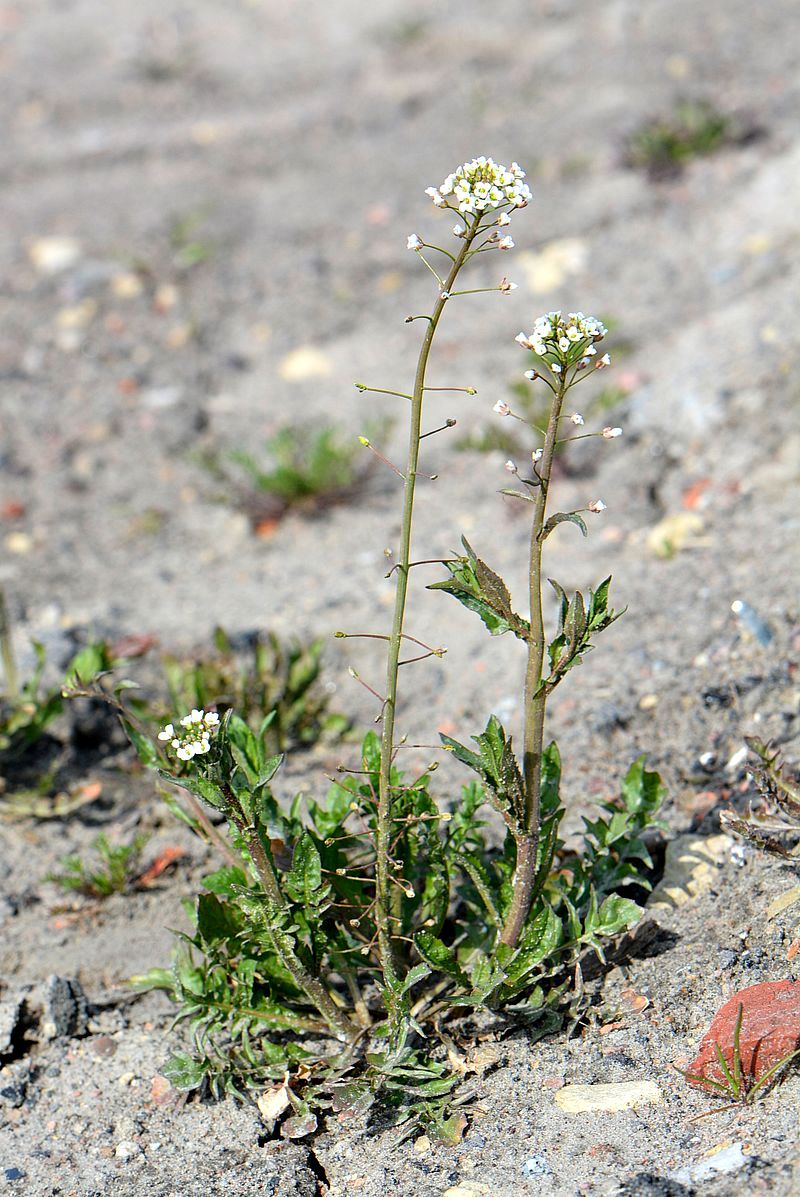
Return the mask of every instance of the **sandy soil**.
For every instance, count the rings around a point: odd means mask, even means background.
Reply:
[[[585,545],[569,527],[552,536],[549,571],[567,587],[591,585],[613,570],[616,600],[630,609],[554,701],[551,728],[562,746],[573,824],[643,750],[669,783],[669,834],[718,835],[718,806],[748,801],[743,735],[775,736],[797,760],[798,556],[798,140],[795,4],[575,2],[481,4],[281,4],[271,0],[120,2],[30,0],[0,5],[3,138],[0,161],[5,218],[0,301],[0,581],[10,604],[21,667],[30,666],[32,635],[46,643],[54,671],[85,635],[155,634],[168,650],[206,643],[214,624],[304,636],[385,627],[390,594],[383,550],[398,537],[397,480],[376,470],[356,504],[285,521],[261,537],[200,462],[204,453],[257,445],[285,421],[333,422],[355,435],[376,415],[400,417],[390,400],[356,395],[353,379],[391,388],[409,379],[419,332],[402,318],[429,306],[430,286],[404,239],[443,228],[422,190],[476,152],[524,164],[537,198],[513,223],[517,248],[501,264],[520,288],[508,297],[482,296],[447,311],[431,381],[479,390],[430,402],[430,426],[455,416],[459,433],[492,424],[491,408],[527,366],[512,337],[544,309],[577,307],[613,319],[614,382],[628,393],[612,413],[626,437],[577,454],[558,488],[565,509],[602,495],[609,508]],[[702,893],[675,909],[654,908],[652,942],[596,982],[598,1001],[615,1010],[626,987],[650,1001],[615,1027],[532,1045],[521,1030],[499,1040],[460,1147],[447,1149],[329,1127],[311,1144],[270,1143],[253,1109],[155,1100],[151,1082],[181,1039],[161,998],[127,1002],[124,978],[167,959],[181,904],[210,863],[161,806],[148,781],[98,753],[75,766],[103,788],[98,802],[65,820],[0,824],[0,1002],[37,1001],[48,976],[78,979],[89,1001],[60,1035],[13,1040],[0,1069],[0,1173],[8,1192],[65,1197],[218,1194],[455,1195],[797,1192],[797,1077],[756,1106],[690,1122],[710,1104],[678,1076],[719,1004],[744,984],[797,976],[797,907],[770,916],[768,905],[795,884],[792,872],[750,854],[738,865],[723,842]],[[518,729],[521,661],[506,641],[489,641],[467,612],[417,586],[412,631],[449,645],[444,661],[420,666],[404,691],[403,728],[418,739],[446,726],[467,737],[494,711]],[[506,483],[500,454],[458,453],[443,435],[428,443],[432,483],[420,488],[416,542],[421,557],[447,554],[462,532],[522,594],[527,530],[518,510],[495,493]],[[190,854],[155,890],[71,909],[44,876],[69,851],[84,851],[99,829],[115,835],[149,832],[148,856],[177,844]],[[753,135],[657,183],[623,165],[625,137],[684,96],[708,99]],[[619,1113],[566,1114],[554,1103],[561,1084],[655,1079],[662,1101]],[[364,726],[376,714],[370,696],[346,677],[347,663],[378,680],[382,662],[371,646],[331,640],[327,672],[337,705]],[[289,762],[282,791],[322,789],[332,750]],[[667,560],[653,552],[653,530],[674,515],[689,539]],[[744,599],[773,632],[764,646],[730,613]],[[731,1173],[712,1176],[706,1153],[735,1144],[743,1151]],[[442,792],[462,778],[442,768]]]

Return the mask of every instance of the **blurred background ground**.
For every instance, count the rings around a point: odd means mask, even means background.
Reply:
[[[420,333],[402,318],[429,305],[432,287],[404,238],[450,234],[423,192],[462,161],[482,152],[526,167],[536,200],[514,218],[515,251],[481,267],[489,284],[504,270],[520,289],[461,301],[446,313],[431,382],[477,388],[477,396],[437,396],[429,406],[430,426],[455,416],[458,428],[429,442],[428,466],[440,479],[421,488],[416,543],[423,557],[448,554],[463,532],[520,595],[524,591],[525,518],[499,495],[506,452],[457,452],[456,437],[498,428],[491,411],[528,365],[512,338],[544,309],[581,307],[611,325],[607,402],[597,421],[623,425],[624,439],[577,450],[558,484],[565,509],[602,495],[609,506],[585,546],[570,526],[553,535],[549,571],[567,587],[592,585],[613,571],[616,601],[630,610],[559,692],[551,724],[563,747],[572,809],[608,792],[631,757],[646,750],[671,785],[670,827],[713,829],[713,795],[735,794],[745,774],[725,767],[750,732],[779,737],[797,759],[798,278],[796,5],[666,2],[451,4],[284,4],[268,0],[118,3],[29,1],[0,4],[3,232],[0,307],[0,570],[23,672],[36,635],[60,666],[83,635],[155,634],[166,649],[207,644],[212,627],[328,637],[336,628],[383,630],[390,596],[383,550],[398,538],[396,478],[376,469],[354,503],[254,525],[233,491],[202,465],[211,453],[258,448],[285,423],[335,424],[354,437],[377,415],[397,421],[387,446],[400,452],[403,411],[353,388],[353,380],[405,389]],[[184,1118],[220,1145],[203,1192],[324,1192],[304,1157],[274,1160],[226,1106],[167,1115],[150,1105],[142,1130],[113,1128],[139,1113],[152,1075],[168,1052],[163,1008],[135,1005],[107,1032],[133,1057],[140,1091],[98,1074],[86,1040],[40,1048],[28,1099],[0,1128],[0,1165],[27,1173],[27,1193],[185,1193]],[[486,1117],[503,1147],[465,1170],[444,1155],[426,1173],[381,1139],[327,1152],[327,1182],[340,1194],[440,1194],[473,1176],[479,1192],[611,1192],[652,1170],[661,1177],[727,1136],[755,1142],[750,1185],[791,1192],[792,1089],[774,1095],[771,1118],[730,1126],[714,1118],[676,1139],[676,1123],[700,1106],[669,1076],[670,1107],[646,1115],[647,1149],[619,1123],[573,1131],[536,1080],[537,1050],[516,1042],[514,1061],[487,1082]],[[165,961],[179,904],[205,863],[195,858],[161,893],[121,900],[90,920],[59,926],[41,876],[98,830],[149,821],[171,842],[146,781],[108,776],[99,810],[61,823],[3,826],[0,882],[9,901],[0,959],[5,986],[34,983],[51,972],[78,976],[94,1000],[133,969]],[[418,586],[412,631],[448,644],[447,657],[407,675],[402,726],[418,739],[441,727],[467,737],[494,711],[518,728],[520,663],[511,645],[487,640],[467,612]],[[751,860],[744,871],[720,863],[721,915],[709,905],[706,943],[687,913],[654,984],[678,1009],[680,1048],[700,1031],[681,1010],[710,1015],[728,985],[747,983],[753,962],[721,974],[718,954],[746,927],[759,944],[763,980],[796,974],[763,910],[785,875]],[[682,104],[723,117],[724,131],[707,155],[630,165],[631,139],[651,120],[678,121]],[[382,660],[371,648],[330,641],[328,677],[338,706],[363,725],[375,716],[372,698],[346,677],[348,661],[378,685]],[[523,1175],[531,1136],[563,1158],[553,1174]],[[636,1074],[667,1069],[676,1046],[654,1032]],[[729,609],[739,598],[771,629],[765,645]],[[285,782],[319,787],[319,775],[300,759]],[[128,1160],[101,1154],[132,1138],[142,1149]],[[507,1104],[520,1113],[517,1136],[499,1132]],[[712,751],[716,763],[703,775],[695,761]],[[740,1176],[709,1189],[735,1193]]]

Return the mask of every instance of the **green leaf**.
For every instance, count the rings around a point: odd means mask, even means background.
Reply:
[[[576,525],[581,531],[583,536],[587,537],[587,527],[581,515],[576,512],[565,513],[559,512],[550,517],[546,522],[540,535],[540,540],[544,540],[559,524],[566,522],[570,522]]]
[[[661,805],[666,795],[666,787],[662,784],[660,776],[656,771],[648,772],[645,768],[646,757],[642,755],[632,763],[621,785],[621,796],[627,810],[632,813],[654,813]]]
[[[447,735],[440,733],[440,739],[444,746],[452,752],[456,759],[477,773],[483,775],[483,769],[481,757]]]
[[[499,492],[501,494],[522,499],[531,503],[536,503],[536,498],[530,494],[514,488],[502,488]]]
[[[210,944],[220,940],[236,938],[244,926],[238,909],[230,903],[224,903],[213,893],[204,893],[197,896],[197,933],[205,943]]]
[[[482,561],[476,555],[466,539],[462,537],[462,543],[468,555],[444,563],[451,575],[449,580],[429,585],[427,589],[439,589],[449,593],[469,609],[477,613],[492,635],[499,635],[511,631],[521,639],[526,639],[529,633],[529,624],[513,612],[509,592],[503,580]]]
[[[67,667],[65,675],[65,685],[85,685],[92,681],[98,673],[107,671],[111,667],[111,662],[106,645],[102,641],[88,645],[75,655]]]
[[[596,914],[589,929],[592,934],[606,937],[615,935],[637,924],[641,918],[643,911],[634,901],[616,894],[612,894],[605,898]]]
[[[234,897],[241,888],[246,888],[248,883],[246,874],[243,870],[235,866],[225,866],[214,872],[204,877],[202,883],[205,889],[211,893],[227,897]]]
[[[415,937],[415,944],[420,955],[427,964],[437,971],[442,972],[459,982],[463,987],[468,987],[468,981],[452,951],[438,938],[426,930],[419,930]]]
[[[431,967],[427,962],[423,961],[414,966],[406,975],[403,979],[402,986],[400,991],[401,995],[409,991],[420,981],[431,974]]]
[[[303,832],[295,846],[291,871],[286,874],[284,880],[286,890],[293,899],[302,903],[307,907],[312,908],[318,905],[328,890],[322,884],[322,866],[319,852],[313,840],[308,832]]]
[[[163,1070],[163,1074],[175,1088],[181,1091],[190,1091],[199,1087],[207,1074],[207,1068],[205,1062],[184,1053],[176,1053],[168,1061]]]
[[[365,737],[362,746],[362,758],[365,770],[371,774],[377,776],[380,774],[381,762],[381,742],[375,732],[369,731]]]
[[[510,961],[503,966],[508,981],[512,986],[525,979],[532,969],[555,954],[563,941],[563,928],[561,920],[549,905],[544,905],[524,927],[517,949]]]
[[[157,767],[159,760],[158,753],[150,738],[140,732],[127,721],[123,721],[123,727],[140,761],[145,767],[152,768]]]
[[[175,978],[171,969],[157,968],[151,968],[147,973],[135,975],[128,979],[127,985],[136,991],[143,992],[159,989],[164,991],[171,995],[175,994]]]

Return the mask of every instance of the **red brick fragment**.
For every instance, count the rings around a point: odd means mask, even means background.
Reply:
[[[688,1067],[687,1075],[725,1083],[725,1078],[718,1061],[714,1045],[718,1044],[728,1066],[733,1071],[735,1029],[740,1005],[743,1010],[739,1041],[742,1074],[746,1084],[755,1083],[780,1060],[800,1047],[800,981],[765,982],[740,990],[719,1009],[701,1042],[697,1056]],[[702,1088],[704,1082],[699,1079],[688,1082]]]

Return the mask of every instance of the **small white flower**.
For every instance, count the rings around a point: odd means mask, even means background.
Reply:
[[[595,366],[596,369],[601,369],[611,365],[611,360],[610,354],[606,353],[598,360]]]
[[[425,188],[425,193],[430,197],[435,205],[441,207],[446,205],[446,201],[438,189],[433,187]]]
[[[511,408],[507,403],[501,400],[498,400],[493,407],[492,411],[501,416],[507,416],[511,415]]]
[[[550,368],[554,373],[559,374],[562,372],[562,368],[561,364],[557,363],[550,363]]]
[[[535,381],[540,376],[536,370],[531,369],[525,372],[524,375],[525,378],[531,381]]]
[[[496,220],[496,224],[501,227],[505,227],[511,224],[511,220],[510,216],[506,213],[502,213]]]
[[[498,285],[498,290],[502,293],[506,294],[515,289],[517,289],[517,284],[509,281],[505,276]]]
[[[588,504],[588,509],[590,512],[598,514],[607,509],[606,503],[602,499],[598,499]]]
[[[424,246],[424,242],[415,234],[411,234],[407,240],[407,247],[409,250],[420,251]]]
[[[466,231],[465,226],[458,224],[453,227],[453,234],[458,238],[463,238]]]
[[[514,474],[518,474],[518,468],[515,462],[509,459],[504,463],[504,467],[507,472]]]
[[[571,422],[575,425],[579,426],[583,426],[585,423],[584,417],[578,412],[574,412],[569,418]]]
[[[559,338],[558,347],[562,353],[566,353],[570,347],[570,341],[566,336]]]
[[[168,723],[158,735],[159,740],[165,741],[173,739],[174,735],[174,728],[172,723]]]
[[[497,248],[501,250],[508,250],[514,248],[514,242],[511,236],[506,235],[498,240],[497,244]]]
[[[602,436],[606,439],[615,439],[623,434],[623,429],[620,427],[605,427],[602,431]]]
[[[534,464],[541,460],[544,451],[543,448],[538,448],[531,453],[532,459]]]
[[[532,347],[532,343],[527,334],[523,332],[519,332],[514,339],[518,344],[524,348],[529,349]]]

